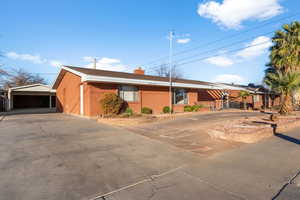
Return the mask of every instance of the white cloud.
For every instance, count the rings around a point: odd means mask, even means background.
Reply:
[[[229,28],[236,28],[234,29],[240,28],[243,21],[250,20],[263,20],[271,18],[283,12],[283,7],[279,4],[279,0],[223,0],[222,4],[216,1],[211,1],[199,4],[197,12],[200,16],[211,19],[215,23],[222,26]]]
[[[127,66],[123,65],[120,60],[112,58],[111,58],[104,57],[98,60],[97,59],[96,67],[99,69],[107,70],[112,71],[127,71]],[[95,58],[87,56],[86,56],[82,58],[85,59],[83,60],[90,62],[87,66],[89,68],[93,68],[94,65],[93,60]]]
[[[234,64],[233,60],[232,60],[229,58],[225,56],[215,56],[213,57],[207,58],[205,61],[208,63],[219,66],[223,67],[227,67],[232,65]]]
[[[31,62],[35,64],[47,64],[52,66],[57,67],[61,66],[62,64],[60,61],[56,60],[48,60],[44,58],[43,58],[39,55],[24,54],[20,54],[15,52],[9,52],[5,54],[6,56],[7,57],[11,59],[18,60],[26,61]]]
[[[264,53],[272,46],[272,42],[270,38],[265,36],[260,36],[256,38],[253,41],[246,45],[246,48],[236,53],[237,56],[244,58],[250,58],[258,56]]]
[[[42,59],[39,55],[23,54],[19,54],[15,52],[8,52],[7,54],[6,52],[6,57],[17,60],[21,60],[28,61],[32,62],[36,64],[41,64],[46,62],[47,61],[46,59]]]
[[[90,56],[85,56],[81,58],[83,59],[83,60],[88,62],[92,62],[94,58]]]
[[[244,78],[238,75],[232,74],[222,74],[218,75],[212,80],[213,82],[228,83],[242,84],[246,82]]]
[[[177,43],[184,44],[188,43],[192,40],[189,38],[180,38],[182,39],[177,39]]]
[[[55,67],[59,67],[63,65],[60,61],[56,60],[50,60],[49,63],[50,65]]]

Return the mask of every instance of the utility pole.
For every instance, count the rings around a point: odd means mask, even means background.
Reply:
[[[170,41],[169,46],[169,100],[170,114],[172,114],[173,107],[172,96],[172,62],[173,46],[173,38],[174,32],[172,31],[170,31],[169,36],[169,43]]]
[[[94,63],[93,68],[96,69],[97,65],[97,58],[94,58]]]

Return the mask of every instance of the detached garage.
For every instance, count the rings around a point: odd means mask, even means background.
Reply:
[[[8,110],[18,109],[39,108],[55,108],[56,106],[56,91],[52,89],[49,86],[41,84],[32,84],[34,85],[29,85],[17,87],[10,88],[8,91]]]

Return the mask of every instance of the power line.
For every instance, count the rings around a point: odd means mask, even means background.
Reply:
[[[244,42],[252,39],[257,37],[261,35],[268,35],[274,33],[274,31],[269,31],[271,32],[262,33],[258,35],[252,36],[246,39],[238,41],[238,42],[231,43],[220,47],[204,51],[201,51],[196,54],[186,57],[176,60],[174,61],[176,62],[185,61],[183,60],[188,60],[190,58],[196,57],[200,55],[201,54],[207,54],[213,52],[214,54],[214,52],[222,50],[226,48],[234,46],[238,44],[244,43]],[[160,65],[155,65],[157,66],[150,67],[153,69],[160,67]],[[210,55],[209,57],[211,57]]]
[[[214,55],[213,55],[200,58],[196,59],[181,63],[177,64],[177,66],[180,66],[188,64],[195,62],[201,61],[211,57],[214,57],[222,55],[223,54],[219,53]],[[266,42],[259,43],[254,45],[250,45],[246,47],[236,49],[228,51],[230,53],[243,50],[253,47],[268,43],[270,42],[268,41],[264,41]]]
[[[184,65],[196,62],[202,61],[208,58],[219,56],[224,54],[220,53],[217,53],[219,54],[216,54],[204,57],[199,58],[185,62],[177,64],[176,63],[176,67],[180,67]],[[228,51],[230,53],[239,51],[247,49],[253,47],[268,43],[270,41],[266,41],[266,42],[259,43],[254,45],[250,45],[246,47],[235,49]]]
[[[257,26],[253,27],[241,32],[224,37],[218,39],[211,42],[205,43],[200,46],[195,47],[180,51],[173,54],[174,56],[187,53],[188,52],[193,51],[197,49],[201,48],[204,46],[208,46],[224,40],[238,36],[245,33],[249,32],[253,30],[255,30],[266,27],[266,25],[268,25],[276,23],[280,21],[294,17],[300,15],[300,13],[295,13],[295,14],[285,17],[267,22]],[[149,62],[143,64],[140,66],[152,64],[162,60],[164,60],[168,58],[169,57],[165,56],[160,58],[159,58]]]
[[[197,59],[196,59],[182,63],[177,64],[177,66],[180,66],[195,62],[201,61],[206,59],[212,57],[223,55],[222,53],[218,53],[218,54],[208,56]],[[262,42],[254,45],[249,45],[245,47],[231,50],[228,51],[228,53],[230,53],[243,50],[253,47],[268,43],[271,41],[264,41],[266,42]],[[297,36],[290,36],[293,37],[299,37]]]

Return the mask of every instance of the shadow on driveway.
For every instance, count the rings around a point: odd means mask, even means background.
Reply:
[[[290,136],[279,133],[276,133],[274,134],[275,136],[288,141],[296,144],[300,145],[300,140],[296,138],[290,137]]]

